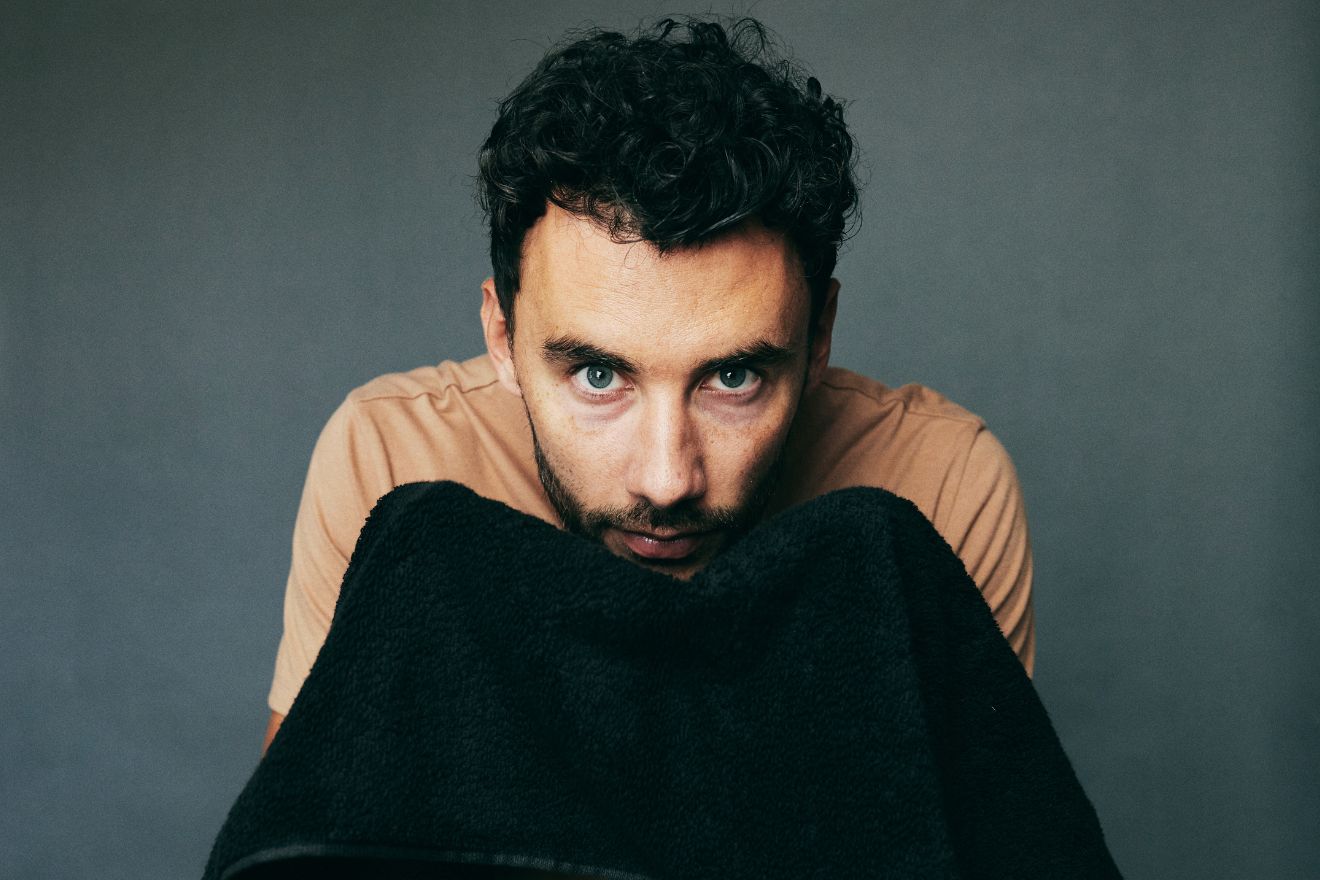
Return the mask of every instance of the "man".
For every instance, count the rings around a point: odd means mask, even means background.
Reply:
[[[770,58],[759,24],[666,23],[637,37],[597,32],[552,52],[502,105],[481,155],[481,195],[490,219],[493,274],[481,287],[486,356],[379,378],[353,392],[329,421],[314,450],[297,521],[266,743],[288,711],[328,629],[340,583],[360,527],[377,498],[402,482],[447,479],[602,543],[617,555],[686,580],[764,516],[827,491],[853,485],[880,486],[913,500],[960,556],[1029,672],[1034,652],[1030,553],[1019,487],[1007,454],[976,417],[921,386],[892,389],[828,364],[839,286],[832,276],[839,244],[856,203],[851,144],[839,105],[787,64]]]

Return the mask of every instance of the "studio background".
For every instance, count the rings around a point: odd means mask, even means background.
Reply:
[[[607,0],[575,3],[5,4],[0,11],[0,518],[0,877],[199,877],[211,841],[258,757],[298,495],[315,434],[346,392],[379,373],[480,353],[478,285],[490,269],[471,177],[496,104],[566,28],[594,23],[625,28],[680,7]],[[830,91],[845,98],[862,153],[864,220],[838,265],[843,288],[834,362],[890,383],[924,382],[983,416],[1014,456],[1026,494],[1037,564],[1038,688],[1129,878],[1320,877],[1320,575],[1320,393],[1320,8],[1309,2],[762,2],[717,12],[753,12],[781,34]]]

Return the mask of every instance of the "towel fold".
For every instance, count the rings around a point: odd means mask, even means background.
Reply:
[[[229,814],[205,869],[208,880],[303,876],[497,877],[514,868],[625,880],[1117,877],[1097,821],[1025,673],[958,559],[913,504],[879,489],[832,492],[763,523],[686,583],[648,570],[453,483],[419,483],[397,488],[380,500],[359,537],[324,647],[281,729]]]

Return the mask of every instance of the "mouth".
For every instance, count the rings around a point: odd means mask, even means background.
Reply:
[[[684,561],[695,555],[705,540],[711,535],[707,532],[663,532],[657,533],[620,530],[619,534],[628,550],[637,557],[648,562],[675,563]]]

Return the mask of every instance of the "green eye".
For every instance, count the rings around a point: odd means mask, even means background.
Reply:
[[[584,368],[585,377],[589,385],[594,388],[600,390],[607,389],[612,382],[614,377],[614,372],[611,368],[597,365],[592,365]]]
[[[732,389],[741,387],[747,382],[748,372],[745,367],[726,367],[719,371],[719,380],[724,387]]]

